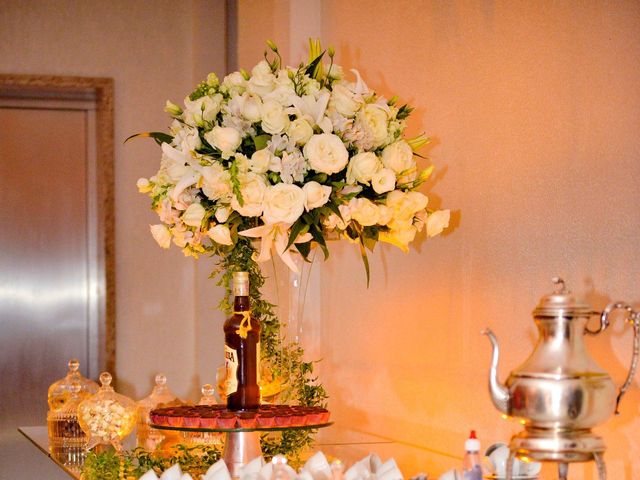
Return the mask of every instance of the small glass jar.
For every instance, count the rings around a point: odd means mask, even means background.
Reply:
[[[71,388],[73,383],[78,383],[80,387],[78,394],[81,399],[87,398],[97,392],[99,388],[97,383],[85,377],[80,373],[79,368],[80,364],[78,360],[74,358],[68,361],[68,371],[66,376],[50,385],[48,389],[48,401],[49,411],[57,411],[62,409],[71,395]]]
[[[136,424],[137,414],[137,406],[135,402],[126,396],[116,393],[111,385],[112,377],[108,372],[104,372],[99,376],[102,385],[96,394],[80,403],[78,407],[79,424],[89,437],[87,449],[103,444],[112,445],[118,452],[123,449],[121,441],[132,432]]]
[[[167,437],[167,433],[161,431],[150,427],[150,421],[149,414],[154,408],[158,408],[182,404],[182,402],[169,388],[167,384],[167,379],[164,374],[160,373],[155,376],[155,385],[149,395],[138,402],[137,441],[137,445],[148,451],[154,451]]]
[[[60,409],[56,410],[49,410],[47,417],[49,443],[51,455],[57,460],[67,467],[78,472],[85,459],[88,440],[78,421],[78,405],[85,399],[81,395],[81,391],[82,385],[78,382],[73,382],[70,387],[69,395]]]

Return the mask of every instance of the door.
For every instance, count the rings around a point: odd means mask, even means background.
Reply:
[[[16,431],[19,426],[46,425],[48,385],[65,375],[69,359],[78,358],[83,375],[95,378],[106,365],[101,339],[104,335],[104,300],[98,295],[103,288],[99,233],[97,187],[96,102],[85,95],[81,98],[40,98],[32,93],[0,102],[0,478],[67,478]]]

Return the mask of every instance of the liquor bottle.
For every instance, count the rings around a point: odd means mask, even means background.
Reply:
[[[259,374],[260,346],[260,324],[258,320],[251,316],[249,293],[249,277],[248,272],[234,272],[233,277],[233,293],[234,297],[233,314],[224,324],[225,342],[224,350],[226,373],[226,393],[228,409],[233,411],[257,409],[260,405]]]

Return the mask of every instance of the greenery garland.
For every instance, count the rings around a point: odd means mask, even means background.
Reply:
[[[327,394],[323,386],[314,374],[313,362],[303,360],[304,350],[298,343],[281,344],[281,324],[274,311],[275,306],[263,297],[261,291],[266,279],[254,258],[256,252],[250,240],[239,236],[236,246],[221,257],[210,277],[218,278],[218,285],[225,287],[226,293],[218,307],[229,316],[233,312],[233,298],[231,288],[231,280],[234,272],[241,271],[249,272],[252,315],[261,322],[261,361],[267,364],[274,378],[282,378],[282,383],[289,386],[279,397],[284,402],[307,406],[326,406]],[[276,454],[286,455],[291,463],[299,462],[302,451],[313,443],[315,431],[309,430],[289,430],[276,434],[262,435],[261,442],[263,454],[267,459]]]

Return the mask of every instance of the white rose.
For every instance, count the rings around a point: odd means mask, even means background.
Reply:
[[[199,135],[198,129],[196,128],[183,127],[177,130],[174,136],[172,143],[174,145],[181,151],[187,153],[200,148],[202,144]]]
[[[323,206],[328,202],[331,192],[331,187],[319,183],[314,181],[310,181],[303,185],[302,189],[305,194],[304,206],[307,211]]]
[[[426,208],[428,201],[428,197],[419,192],[403,192],[399,190],[394,190],[388,194],[387,198],[386,205],[394,210],[394,220],[406,221],[410,221],[417,212]]]
[[[396,179],[395,175],[393,171],[387,168],[383,168],[372,176],[372,187],[376,193],[381,194],[394,190],[396,183]]]
[[[233,245],[229,228],[226,225],[218,224],[211,228],[207,231],[207,235],[215,242],[222,245]]]
[[[393,216],[393,210],[390,208],[384,205],[378,205],[378,209],[379,215],[378,224],[381,225],[387,225],[391,220]]]
[[[374,148],[382,145],[387,138],[388,120],[388,116],[383,107],[377,104],[366,104],[358,113],[357,118],[358,122],[371,137]]]
[[[225,223],[228,219],[231,213],[231,209],[229,207],[223,206],[222,207],[218,207],[218,208],[215,213],[215,218],[218,222],[223,223]]]
[[[241,205],[236,195],[233,195],[231,201],[231,207],[242,215],[248,217],[261,216],[263,209],[263,202],[265,193],[267,189],[267,183],[263,176],[250,172],[239,177],[240,185],[240,191],[243,201],[243,205]]]
[[[242,115],[245,119],[253,123],[260,121],[261,117],[261,112],[262,100],[257,95],[253,94],[246,94],[242,96],[244,100],[241,109]]]
[[[289,118],[281,104],[273,100],[267,100],[262,105],[261,109],[262,129],[267,133],[275,135],[282,133],[285,131],[289,124]]]
[[[272,224],[282,222],[288,224],[292,224],[301,216],[304,211],[305,193],[299,186],[289,184],[280,183],[269,188],[265,194],[264,199],[264,207],[263,218],[266,224]]]
[[[184,116],[185,123],[192,126],[203,126],[205,122],[210,122],[214,120],[219,112],[223,98],[221,94],[216,94],[212,96],[205,95],[193,101],[186,97],[184,101],[185,105]]]
[[[185,224],[189,226],[196,227],[200,227],[203,219],[206,212],[204,208],[201,204],[197,203],[193,203],[189,205],[183,214],[182,219]]]
[[[392,170],[397,174],[415,167],[416,164],[413,157],[413,152],[409,144],[405,140],[400,140],[389,145],[383,149],[382,156],[382,162],[384,166]]]
[[[430,238],[439,234],[446,228],[449,226],[450,216],[450,210],[439,210],[432,213],[428,216],[427,223],[427,234]]]
[[[150,230],[153,237],[160,247],[167,249],[170,247],[171,239],[171,234],[169,230],[166,225],[160,224],[150,225]]]
[[[215,163],[210,166],[202,167],[201,171],[202,177],[202,191],[210,200],[217,200],[230,194],[231,191],[230,176],[229,172],[222,167],[219,163]]]
[[[349,203],[351,217],[363,226],[372,226],[379,222],[379,211],[377,205],[365,198],[354,198]]]
[[[273,155],[272,152],[266,148],[254,152],[249,162],[249,169],[253,172],[261,174],[267,172],[271,164]]]
[[[333,134],[318,134],[311,137],[304,147],[304,155],[307,159],[311,168],[318,172],[329,174],[336,173],[340,171],[347,165],[349,158],[348,152],[341,139],[337,136]]]
[[[353,117],[360,106],[360,104],[356,99],[355,94],[345,86],[340,84],[334,84],[332,89],[331,96],[329,103],[329,107],[335,110],[340,114],[346,117]]]
[[[423,210],[427,207],[428,203],[428,197],[420,192],[415,191],[411,191],[406,193],[405,197],[409,208],[414,214],[421,210]]]
[[[224,78],[221,86],[222,90],[226,90],[232,96],[241,94],[246,90],[247,82],[239,70],[228,75]]]
[[[368,186],[374,174],[382,168],[382,164],[375,154],[371,152],[363,152],[357,154],[350,159],[347,171],[346,178],[348,183],[351,184],[359,182]]]
[[[274,90],[276,77],[271,71],[269,64],[263,60],[256,65],[252,70],[252,75],[247,84],[247,90],[262,97]]]
[[[298,118],[291,122],[287,130],[287,134],[291,141],[299,145],[304,145],[310,139],[313,134],[313,130],[310,124],[305,120],[301,118]]]
[[[219,149],[222,153],[223,158],[228,159],[236,150],[241,145],[242,139],[240,132],[234,128],[230,127],[224,127],[216,126],[209,132],[204,135],[205,138],[209,144]]]
[[[393,229],[387,232],[379,232],[379,240],[385,242],[390,243],[397,246],[407,253],[408,249],[408,244],[414,240],[417,231],[415,227],[410,226],[400,229]]]

